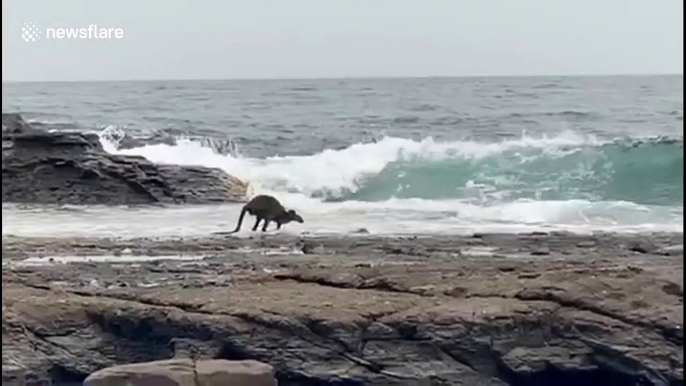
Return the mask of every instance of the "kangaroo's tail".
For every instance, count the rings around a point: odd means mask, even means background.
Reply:
[[[247,211],[247,208],[244,206],[240,214],[237,225],[234,231],[230,232],[231,233],[235,233],[239,231],[241,227],[244,217]]]

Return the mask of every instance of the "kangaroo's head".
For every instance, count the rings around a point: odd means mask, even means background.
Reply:
[[[290,223],[290,221],[294,221],[300,223],[304,223],[304,221],[300,215],[296,213],[296,211],[292,209],[287,211],[287,215],[288,215],[287,219]]]

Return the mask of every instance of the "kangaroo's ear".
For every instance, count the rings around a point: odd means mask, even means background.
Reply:
[[[288,210],[288,213],[291,215],[296,215],[296,214],[295,210],[291,209],[292,210]]]

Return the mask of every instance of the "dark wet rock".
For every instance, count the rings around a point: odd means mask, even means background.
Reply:
[[[627,248],[628,250],[644,254],[649,253],[654,253],[657,249],[657,247],[651,243],[644,241],[637,241],[639,242],[634,242],[630,244]]]
[[[159,165],[137,156],[112,155],[104,151],[97,135],[74,132],[49,132],[32,128],[16,114],[3,114],[3,135],[2,196],[3,202],[57,204],[102,204],[107,205],[188,203],[193,204],[244,201],[248,185],[218,169],[172,165]]]
[[[531,254],[531,255],[536,256],[545,256],[550,254],[550,249],[548,248],[542,247],[544,248],[538,248],[532,251]]]
[[[683,298],[683,286],[672,282],[668,282],[662,286],[662,289],[666,294],[676,296]]]

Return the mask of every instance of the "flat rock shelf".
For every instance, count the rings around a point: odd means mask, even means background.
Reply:
[[[218,235],[195,238],[117,240],[77,238],[63,239],[3,237],[3,385],[15,385],[49,378],[56,382],[79,384],[90,374],[110,366],[173,358],[180,342],[199,359],[256,360],[273,366],[279,385],[678,385],[683,383],[683,235],[677,234],[622,236],[607,234],[584,236],[560,233],[520,235],[476,235],[472,237],[300,237],[284,235],[257,235],[247,240]]]

